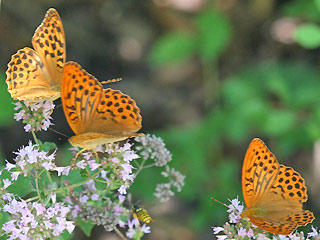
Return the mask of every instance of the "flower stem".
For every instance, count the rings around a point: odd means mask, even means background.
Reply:
[[[143,167],[143,169],[150,168],[150,167],[154,167],[155,165],[155,163],[151,164],[150,164]]]
[[[86,183],[91,180],[102,171],[102,170],[97,172],[91,176],[88,176],[88,180],[87,178],[86,180],[79,183],[74,184],[66,186],[53,190],[53,192],[59,192],[65,190],[74,188],[82,185]]]
[[[36,188],[37,194],[39,199],[41,199],[40,194],[38,182],[38,173],[36,170],[35,181]]]
[[[114,231],[117,233],[120,238],[124,240],[128,240],[120,231],[117,227],[114,227]]]
[[[38,140],[36,136],[34,131],[31,131],[32,134],[35,142],[37,145],[38,143],[39,145]]]
[[[52,183],[52,179],[49,171],[46,171],[48,179],[50,183],[51,185]]]
[[[39,197],[39,196],[35,196],[35,197],[30,198],[24,201],[29,202],[40,198]]]
[[[139,165],[138,169],[135,175],[136,178],[138,175],[144,167],[144,164],[146,160],[147,159],[143,158],[141,165]]]

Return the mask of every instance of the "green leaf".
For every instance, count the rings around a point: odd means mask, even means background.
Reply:
[[[7,188],[8,191],[14,194],[16,194],[20,196],[20,197],[24,197],[25,196],[31,192],[34,191],[34,187],[32,186],[31,182],[33,179],[29,176],[25,177],[21,174],[20,174],[17,180],[11,185]],[[0,176],[0,178],[1,180],[6,179],[11,179],[11,173],[7,172],[9,171],[4,170]],[[3,169],[3,167],[0,168]]]
[[[83,221],[81,218],[77,218],[77,223],[80,228],[85,234],[86,236],[90,237],[92,229],[94,227],[94,223],[93,225],[90,220],[87,222]]]
[[[320,27],[317,25],[312,23],[309,23],[301,25],[295,30],[294,36],[294,40],[302,46],[309,49],[316,48],[320,46]]]
[[[0,114],[0,127],[4,127],[9,125],[14,122],[14,120],[13,116],[15,111],[14,110],[14,106],[12,103],[13,101],[8,91],[7,90],[7,86],[5,81],[5,77],[2,73],[0,76],[0,101],[2,104],[1,103]]]
[[[193,55],[195,48],[195,42],[193,36],[185,32],[171,32],[157,40],[155,44],[151,50],[149,58],[152,64],[157,65],[164,65],[168,64],[181,62],[189,59]]]
[[[40,145],[40,150],[42,150],[48,152],[51,150],[57,149],[57,147],[55,143],[51,142],[45,142],[41,144]]]
[[[98,181],[95,181],[95,186],[97,190],[105,190],[107,188],[106,183],[102,183]]]
[[[59,236],[64,240],[68,240],[72,238],[73,234],[71,232],[71,234],[66,230]]]
[[[68,176],[62,175],[61,178],[61,182],[67,181],[71,184],[69,185],[76,184],[83,182],[87,180],[87,178],[81,176],[80,171],[78,170],[70,170],[70,171]],[[82,190],[82,188],[81,187],[77,187],[73,190],[76,192],[78,192]]]
[[[197,38],[199,51],[202,58],[207,61],[211,61],[217,59],[227,47],[231,39],[232,33],[232,29],[228,19],[222,12],[214,11],[206,11],[201,13],[196,19],[195,23],[198,31]]]

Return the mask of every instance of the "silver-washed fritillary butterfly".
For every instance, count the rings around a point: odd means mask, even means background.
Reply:
[[[302,209],[303,202],[306,202],[308,198],[305,182],[301,175],[292,168],[283,165],[279,165],[275,157],[269,150],[262,140],[255,138],[250,144],[244,159],[242,171],[242,189],[245,202],[248,209],[242,213],[241,217],[248,217],[253,224],[263,229],[272,233],[279,234],[288,235],[298,227],[303,226],[313,221],[314,217],[313,213],[307,210]]]
[[[108,88],[104,89],[99,81],[93,76],[87,72],[78,64],[74,62],[68,62],[64,68],[62,79],[61,94],[62,104],[66,118],[71,128],[76,135],[70,138],[69,141],[72,145],[80,147],[87,150],[94,150],[97,145],[120,141],[129,138],[144,135],[136,132],[141,128],[142,119],[140,114],[140,110],[133,99],[119,91]]]
[[[15,99],[31,102],[38,102],[44,100],[54,100],[60,97],[61,93],[60,92],[61,79],[66,57],[65,44],[65,35],[62,23],[58,12],[51,7],[47,12],[40,26],[36,30],[32,38],[32,44],[34,49],[27,47],[20,49],[17,53],[13,55],[8,65],[6,82],[8,86],[8,90],[14,100]]]

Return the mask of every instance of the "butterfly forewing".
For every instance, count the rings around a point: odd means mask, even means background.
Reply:
[[[256,138],[250,144],[245,156],[242,172],[242,186],[244,198],[246,204],[248,208],[255,206],[262,199],[264,195],[272,185],[276,177],[279,170],[279,165],[273,154],[269,150],[266,146],[261,140]]]
[[[97,132],[101,132],[109,134],[119,135],[128,134],[138,131],[141,127],[141,121],[140,110],[136,105],[135,101],[128,96],[129,95],[124,94],[118,90],[113,90],[109,88],[103,90],[101,100],[99,103],[95,112],[95,116],[93,120],[93,124],[89,125],[88,131]]]
[[[32,39],[32,43],[34,48],[39,54],[42,60],[50,75],[50,78],[48,79],[52,85],[60,84],[64,65],[66,56],[65,51],[65,35],[63,27],[62,22],[58,13],[55,9],[51,8],[47,12],[43,21],[40,26],[36,29],[35,33]]]
[[[298,172],[296,172],[293,168],[282,165],[280,165],[279,172],[275,181],[272,185],[269,191],[272,194],[281,196],[281,198],[287,200],[291,202],[295,202],[302,207],[302,202],[306,202],[308,198],[307,191],[304,180]]]
[[[74,62],[69,62],[65,65],[62,80],[62,86],[61,90],[63,107],[68,123],[76,135],[85,132],[87,132],[89,127],[93,124],[94,115],[101,98],[102,91],[102,87],[100,83],[90,74],[83,69],[82,69],[80,65]]]

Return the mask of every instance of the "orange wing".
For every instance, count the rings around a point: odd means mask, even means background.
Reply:
[[[297,227],[302,226],[304,226],[309,223],[313,221],[314,217],[313,213],[307,210],[298,210],[300,211],[291,212],[293,213],[281,217],[275,218],[260,218],[250,217],[251,222],[255,225],[265,230],[275,234],[287,235],[294,231]]]
[[[278,234],[289,234],[298,227],[313,221],[314,217],[312,212],[302,209],[302,203],[306,201],[308,197],[305,182],[301,175],[292,168],[283,165],[279,165],[275,157],[261,140],[256,138],[251,142],[247,151],[243,165],[242,176],[242,186],[244,198],[248,209],[242,213],[242,216],[248,216],[253,224],[267,231]]]
[[[85,140],[92,140],[92,138],[103,138],[103,134],[107,134],[108,136],[104,135],[104,138],[114,138],[115,136],[119,136],[127,138],[131,135],[135,136],[138,134],[132,134],[141,128],[141,123],[142,119],[140,115],[140,111],[133,99],[117,90],[107,89],[103,89],[102,86],[97,79],[83,69],[77,63],[69,62],[65,65],[62,80],[62,103],[66,118],[70,126],[76,135],[82,134],[85,138]]]
[[[32,39],[32,43],[35,50],[27,47],[20,50],[12,56],[12,58],[8,65],[6,82],[8,86],[8,90],[13,99],[23,100],[31,102],[37,102],[45,99],[50,100],[54,100],[60,97],[60,88],[61,78],[66,56],[65,51],[65,36],[62,23],[58,13],[55,9],[51,8],[47,12],[46,16],[41,24],[36,30]]]
[[[269,189],[275,180],[279,171],[279,165],[275,157],[267,147],[262,140],[256,138],[252,140],[249,146],[244,159],[242,171],[242,189],[245,202],[248,208],[255,206],[264,196],[264,195]]]

